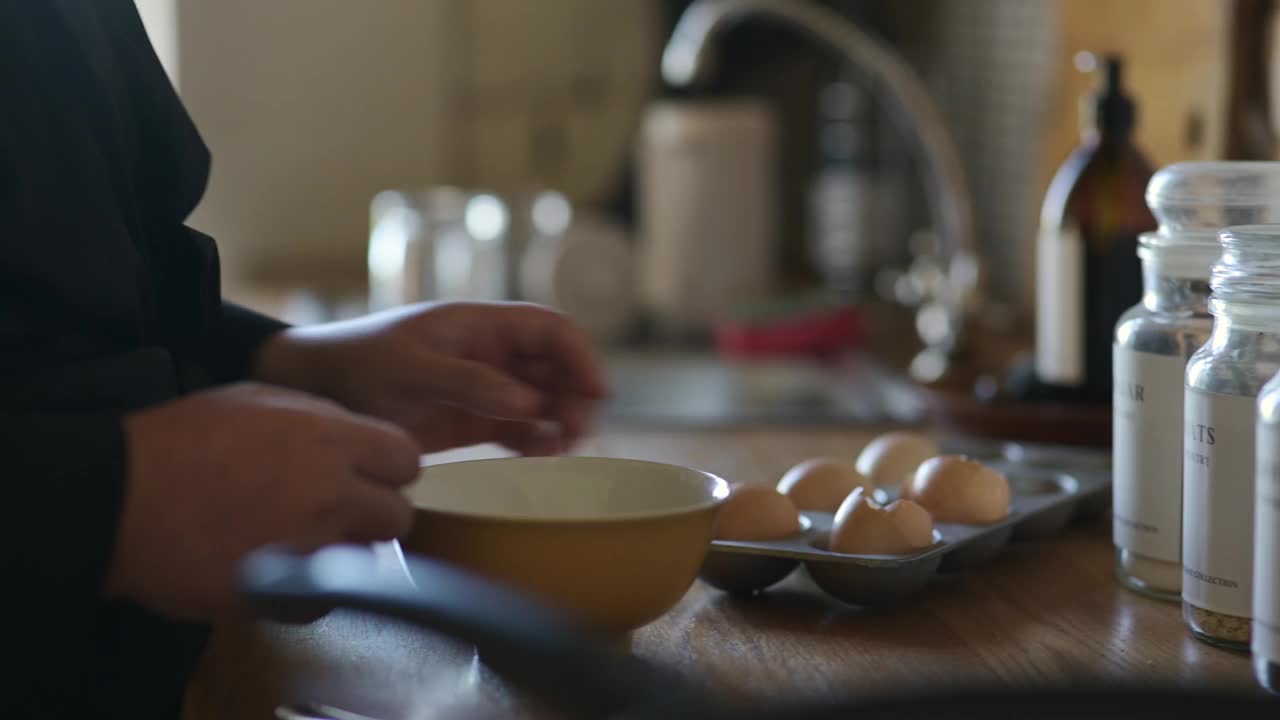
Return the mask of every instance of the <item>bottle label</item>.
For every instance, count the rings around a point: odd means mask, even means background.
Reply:
[[[866,172],[829,170],[820,174],[813,189],[813,244],[814,258],[823,272],[846,272],[868,266],[874,262],[873,233],[869,231],[876,202],[876,188],[870,176]]]
[[[1255,401],[1253,397],[1230,396],[1187,388],[1185,396],[1183,500],[1183,599],[1200,608],[1239,617],[1250,617],[1252,600],[1255,433]]]
[[[1255,548],[1252,650],[1254,654],[1280,663],[1280,423],[1258,423],[1257,432],[1258,449],[1256,483]]]
[[[1147,557],[1178,564],[1181,554],[1182,488],[1182,431],[1185,360],[1182,356],[1165,356],[1134,351],[1116,346],[1114,351],[1113,454],[1113,535],[1115,545]]]
[[[1073,386],[1082,384],[1085,379],[1084,324],[1084,247],[1082,235],[1077,227],[1069,224],[1059,228],[1042,229],[1038,246],[1037,279],[1036,338],[1035,358],[1037,374],[1040,380],[1053,384]]]

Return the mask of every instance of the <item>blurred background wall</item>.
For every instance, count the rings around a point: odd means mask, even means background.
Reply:
[[[339,0],[137,0],[155,43],[214,154],[213,178],[193,223],[219,238],[228,289],[301,285],[332,293],[363,293],[370,199],[379,189],[451,184],[510,191],[543,185],[562,189],[578,204],[607,208],[626,221],[630,218],[631,142],[647,102],[662,92],[656,73],[659,53],[676,14],[688,3],[681,0],[390,0],[360,3]],[[1214,156],[1221,146],[1229,3],[1198,0],[1002,0],[832,0],[824,2],[888,41],[922,73],[958,139],[976,200],[982,250],[1010,260],[990,280],[995,293],[1016,307],[1029,301],[1035,219],[1049,176],[1078,139],[1077,105],[1094,80],[1076,68],[1080,51],[1122,52],[1139,113],[1138,140],[1156,164]],[[817,89],[830,65],[806,58],[800,42],[772,29],[742,31],[737,75],[728,67],[726,88],[760,93],[776,105],[784,129],[781,238],[783,263],[803,264],[807,221],[803,189],[814,169]],[[882,243],[905,249],[910,223]]]
[[[210,187],[192,222],[219,239],[229,285],[300,282],[341,291],[362,283],[371,197],[381,189],[456,184],[508,191],[532,184],[554,184],[581,202],[599,201],[620,183],[630,135],[656,78],[657,6],[645,0],[554,0],[546,3],[497,0],[382,0],[365,4],[336,0],[221,0],[217,2],[139,0],[152,32],[215,158]]]

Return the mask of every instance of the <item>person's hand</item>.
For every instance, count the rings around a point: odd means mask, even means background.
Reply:
[[[409,307],[353,321],[287,330],[268,340],[255,363],[256,378],[332,398],[355,411],[387,419],[409,430],[427,452],[494,441],[523,454],[552,454],[564,452],[587,431],[597,402],[606,393],[602,374],[587,338],[565,316],[540,306],[514,303],[444,303]]]
[[[249,551],[276,543],[304,551],[339,542],[366,542],[390,539],[407,533],[412,523],[412,507],[396,489],[414,479],[418,471],[418,446],[404,431],[386,422],[352,414],[333,403],[289,390],[247,383],[190,395],[128,416],[124,420],[129,466],[125,500],[106,589],[109,595],[127,597],[168,615],[203,620],[240,609],[237,593],[238,564]]]

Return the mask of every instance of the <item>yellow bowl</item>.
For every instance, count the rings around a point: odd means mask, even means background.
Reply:
[[[416,508],[415,528],[402,543],[409,552],[435,557],[526,591],[596,631],[618,635],[647,624],[673,607],[693,583],[713,537],[716,513],[728,494],[727,482],[713,475],[680,466],[626,459],[565,457],[561,458],[510,458],[461,462],[426,467],[407,493]]]

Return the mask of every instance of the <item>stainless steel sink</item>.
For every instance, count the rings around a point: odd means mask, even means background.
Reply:
[[[708,352],[654,350],[611,354],[605,358],[613,396],[605,407],[604,419],[610,422],[709,427],[769,424],[914,424],[923,420],[924,408],[918,393],[904,377],[859,355],[851,355],[829,364],[796,359],[731,362]]]

